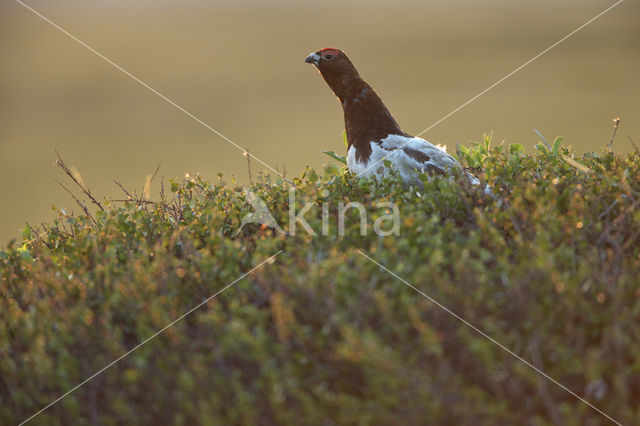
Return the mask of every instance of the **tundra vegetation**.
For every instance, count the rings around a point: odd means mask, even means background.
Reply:
[[[435,176],[424,181],[424,189],[405,188],[392,177],[380,183],[355,177],[333,163],[318,172],[310,169],[294,179],[297,204],[316,203],[304,216],[312,229],[321,229],[325,204],[331,223],[327,232],[287,234],[249,223],[236,235],[243,217],[252,210],[240,185],[196,177],[162,183],[156,202],[125,188],[125,201],[98,199],[81,183],[69,188],[82,208],[74,214],[58,208],[58,220],[36,227],[26,226],[23,241],[11,241],[0,257],[0,424],[21,422],[281,249],[274,262],[263,265],[34,418],[33,424],[534,424],[593,425],[610,423],[608,419],[360,254],[366,254],[619,422],[640,424],[640,209],[640,153],[616,154],[607,149],[578,156],[558,140],[527,155],[519,144],[490,146],[488,138],[471,148],[458,148],[458,159],[494,188],[495,199],[460,179]],[[359,210],[348,210],[343,235],[338,235],[337,205],[356,201],[366,206],[369,225],[386,212],[378,206],[392,201],[400,210],[400,234],[361,233]],[[289,225],[289,184],[262,174],[249,187],[262,199],[285,232]]]

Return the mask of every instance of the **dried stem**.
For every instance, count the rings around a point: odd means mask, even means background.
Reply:
[[[137,204],[145,204],[149,205],[162,204],[154,201],[138,199],[133,200],[129,199],[113,199],[109,201],[116,202],[130,202],[132,201]]]
[[[162,175],[161,180],[161,187],[160,196],[162,204],[166,204],[165,191],[164,181],[164,177]]]
[[[607,147],[610,150],[614,141],[615,136],[621,120],[619,117],[617,117],[613,119],[614,125],[613,133],[610,141]]]
[[[114,181],[114,182],[125,194],[128,198],[129,201],[135,200],[135,196],[134,198],[131,194],[119,181],[115,180]]]
[[[246,149],[244,153],[247,159],[248,173],[250,186],[251,185],[253,184],[252,180],[251,165],[251,156],[248,149]]]
[[[160,169],[161,163],[158,163],[154,172],[151,176],[151,178],[146,181],[145,180],[145,185],[143,187],[141,192],[142,196],[142,198],[141,199],[150,194],[147,192],[150,190],[150,186],[158,173],[159,169]]]
[[[75,200],[78,205],[84,212],[93,222],[95,224],[97,224],[97,222],[93,216],[91,214],[88,209],[86,205],[79,200],[69,189],[60,182],[56,181],[63,189],[69,193],[71,197]],[[77,184],[77,182],[74,177],[74,180]]]
[[[58,158],[56,163],[72,180],[82,191],[91,201],[94,204],[101,210],[104,211],[104,209],[100,202],[95,199],[92,195],[89,189],[84,186],[85,185],[78,180],[70,169],[64,162],[57,150],[55,150],[56,154]],[[72,193],[68,189],[58,182],[67,192]],[[74,199],[78,200],[76,197],[72,195]],[[82,208],[86,211],[86,206]]]

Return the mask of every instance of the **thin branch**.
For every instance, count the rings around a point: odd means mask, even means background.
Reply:
[[[56,181],[64,190],[70,194],[70,195],[76,202],[88,217],[92,220],[95,225],[97,225],[97,221],[95,219],[91,214],[88,209],[86,205],[79,200],[69,189],[60,182],[56,180]]]
[[[104,209],[100,202],[93,197],[89,189],[84,186],[74,175],[70,169],[64,162],[60,154],[55,150],[57,157],[56,163],[72,180],[82,191],[100,210],[104,211]],[[71,192],[63,186],[69,193]]]
[[[141,194],[140,200],[148,198],[150,198],[150,188],[159,170],[161,164],[159,162],[155,169],[154,173],[146,178],[145,183],[142,189]]]
[[[162,175],[161,180],[161,188],[160,195],[161,201],[164,205],[166,203],[165,192],[164,178]]]
[[[615,136],[621,120],[619,117],[617,117],[613,119],[614,125],[613,133],[610,141],[608,145],[607,144],[607,149],[609,149],[610,150],[614,141]]]
[[[243,154],[247,159],[248,173],[250,186],[251,185],[253,184],[252,179],[250,155],[248,148],[247,148]]]
[[[118,181],[117,180],[113,180],[115,184],[121,188],[121,189],[129,199],[129,201],[135,200],[135,197],[132,196],[130,192],[126,190],[126,188]]]
[[[158,173],[161,165],[161,163],[158,163],[158,164],[150,180],[150,182],[154,182],[153,181]]]
[[[633,212],[640,203],[640,198],[633,201],[631,205],[626,209],[608,225],[602,233],[598,241],[601,242],[614,228],[618,226],[620,222],[626,218],[629,214]]]
[[[149,200],[133,199],[135,200],[129,199],[112,199],[109,201],[114,202],[133,202],[139,204],[150,204],[154,205],[157,204],[161,204],[161,203],[154,201]]]
[[[30,229],[33,234],[35,234],[35,237],[25,243],[30,244],[31,244],[37,241],[39,241],[44,244],[47,245],[45,241],[44,241],[42,237],[47,235],[49,233],[46,231],[46,227],[44,227],[45,231],[43,233],[39,233],[37,228],[33,227],[28,221],[24,223],[30,228]]]
[[[599,219],[603,218],[608,213],[618,204],[618,200],[614,200],[614,202],[605,210],[599,215]]]

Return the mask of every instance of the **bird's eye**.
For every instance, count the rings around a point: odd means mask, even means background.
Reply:
[[[330,54],[328,54],[324,56],[324,59],[329,60],[330,60],[334,58],[334,55]]]

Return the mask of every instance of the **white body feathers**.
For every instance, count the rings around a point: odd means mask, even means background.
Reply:
[[[389,174],[390,168],[396,171],[406,186],[422,186],[421,174],[428,174],[430,170],[439,170],[446,173],[452,170],[463,170],[455,158],[446,152],[446,147],[434,145],[421,138],[396,135],[389,135],[378,143],[371,142],[371,154],[367,160],[361,162],[356,160],[356,150],[354,146],[349,147],[347,158],[347,163],[350,171],[360,177],[383,177]],[[475,185],[479,184],[479,180],[471,174],[464,172],[470,182]]]

